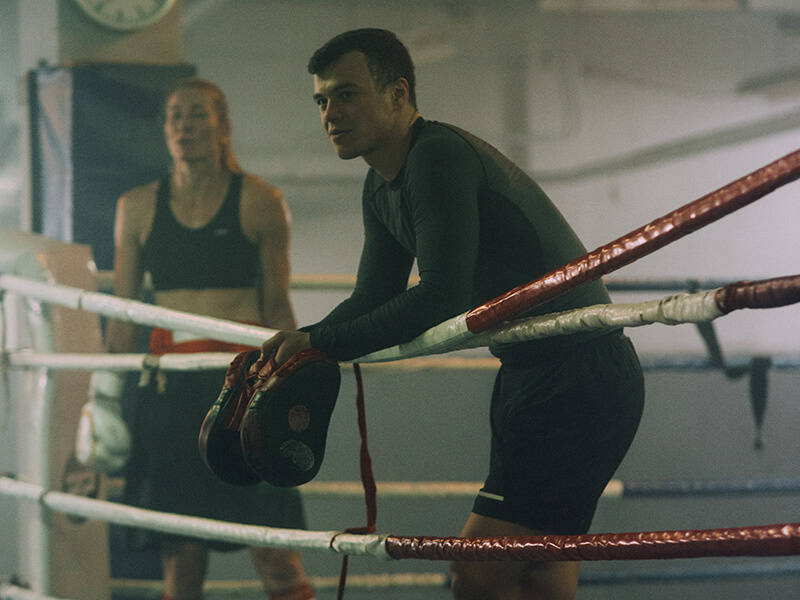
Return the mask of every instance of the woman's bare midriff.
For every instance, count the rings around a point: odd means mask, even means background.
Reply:
[[[241,288],[227,289],[214,288],[201,290],[183,289],[155,292],[155,303],[163,307],[221,319],[251,323],[262,323],[262,317],[259,311],[258,294],[256,288]]]

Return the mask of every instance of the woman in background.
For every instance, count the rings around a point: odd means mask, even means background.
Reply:
[[[251,323],[277,329],[296,329],[295,317],[289,298],[289,213],[280,191],[239,167],[231,147],[231,128],[225,96],[216,85],[195,77],[180,82],[167,96],[164,132],[172,160],[168,176],[125,193],[117,203],[115,229],[114,295],[139,300],[145,272],[151,273],[156,305],[206,316]],[[158,373],[142,388],[137,399],[131,458],[126,477],[125,503],[161,511],[250,524],[290,528],[305,528],[305,519],[298,491],[267,486],[237,487],[223,483],[207,469],[198,451],[197,438],[202,421],[224,383],[224,371]],[[210,549],[231,549],[231,545],[214,544],[202,540],[138,531],[161,549],[164,572],[164,599],[191,600],[201,599]],[[296,552],[256,547],[250,549],[254,565],[271,600],[310,600],[314,596]],[[245,348],[155,328],[150,339],[150,353],[240,351]],[[133,352],[136,344],[136,325],[110,320],[106,338],[109,352]]]

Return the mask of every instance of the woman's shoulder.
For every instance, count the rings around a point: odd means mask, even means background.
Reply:
[[[275,235],[276,231],[281,231],[288,227],[290,220],[289,210],[280,190],[255,174],[245,172],[242,177],[242,188],[240,206],[240,212],[242,227],[248,237],[252,240],[261,238],[263,234]]]
[[[125,192],[119,199],[117,205],[117,212],[122,214],[129,224],[144,226],[152,221],[155,209],[156,198],[160,181],[153,181],[151,182],[131,189]]]
[[[281,203],[283,199],[282,194],[278,188],[268,183],[260,176],[250,173],[245,172],[241,174],[242,178],[242,199],[250,202],[262,204],[270,204]]]
[[[144,210],[151,210],[155,203],[158,190],[161,182],[157,180],[131,189],[122,194],[119,200],[120,205],[124,205],[127,210],[139,211]]]

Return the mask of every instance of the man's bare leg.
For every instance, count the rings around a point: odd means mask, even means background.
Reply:
[[[508,562],[458,561],[451,563],[452,588],[454,599],[459,600],[572,600],[576,596],[580,563],[576,562]],[[471,513],[462,531],[462,537],[494,537],[542,535],[542,532],[504,521]]]

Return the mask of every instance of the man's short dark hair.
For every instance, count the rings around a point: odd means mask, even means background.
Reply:
[[[409,86],[409,101],[416,109],[415,78],[413,62],[407,49],[394,33],[387,30],[372,28],[364,28],[341,33],[333,38],[315,52],[308,63],[309,74],[317,75],[344,55],[352,51],[360,51],[365,55],[368,66],[378,89],[382,90],[399,79],[405,78]]]

